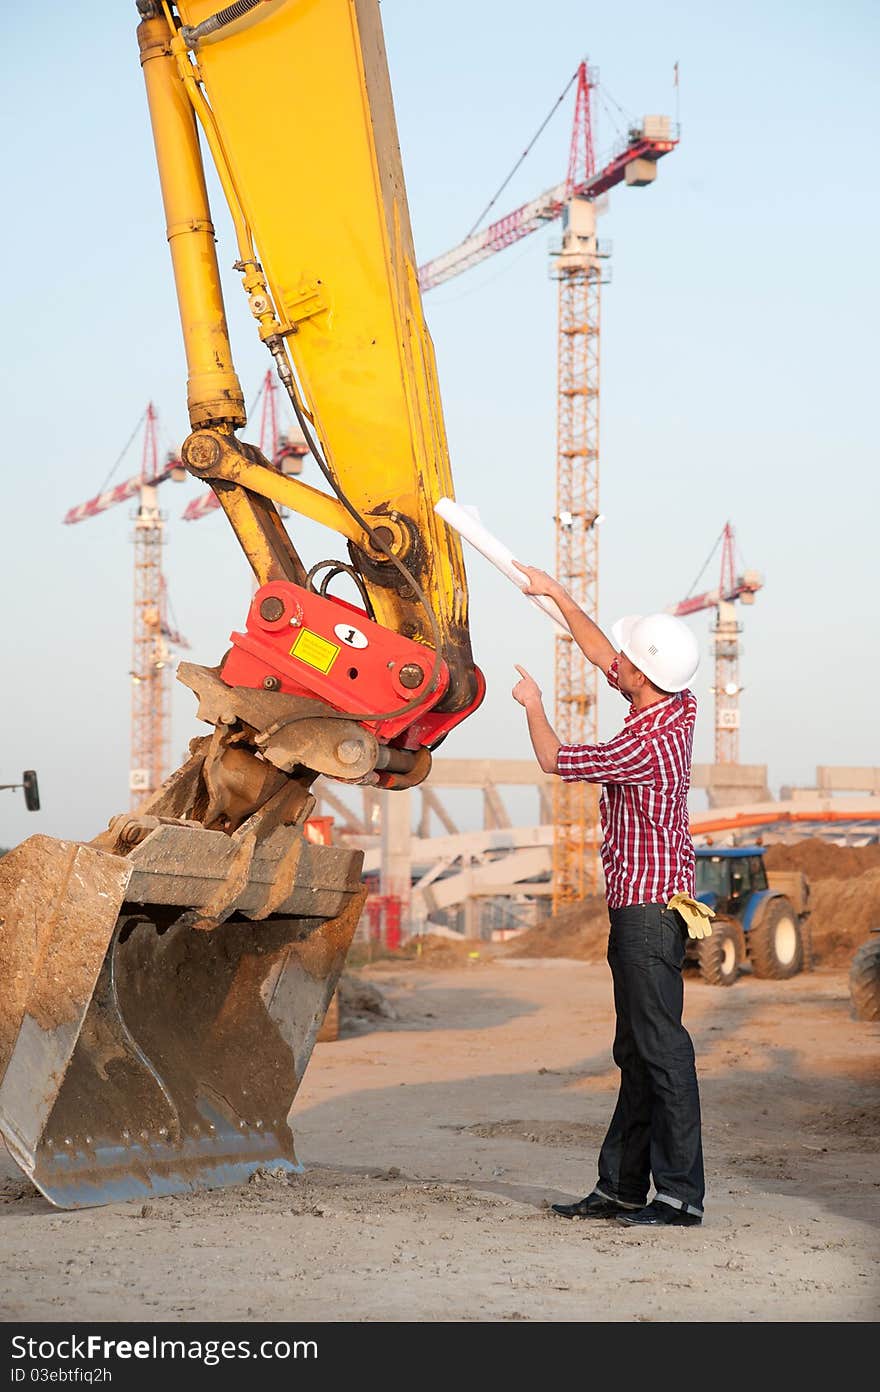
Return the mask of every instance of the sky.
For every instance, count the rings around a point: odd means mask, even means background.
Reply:
[[[385,0],[381,6],[417,255],[421,263],[460,241],[536,131],[583,56],[600,70],[596,147],[601,157],[629,116],[675,111],[673,64],[679,63],[681,141],[649,188],[613,190],[598,230],[613,246],[602,309],[600,622],[663,608],[686,595],[727,519],[734,523],[742,563],[761,572],[765,585],[743,618],[741,761],[768,764],[770,786],[813,783],[816,764],[877,765],[877,567],[876,368],[878,189],[869,134],[875,129],[879,12],[871,3],[744,3],[726,12],[688,0],[666,4],[511,6],[508,0]],[[37,768],[44,810],[28,814],[20,790],[0,794],[0,846],[37,832],[85,840],[128,805],[132,563],[130,510],[124,506],[73,528],[60,525],[67,508],[97,493],[150,399],[159,413],[162,448],[177,446],[188,432],[183,354],[136,43],[134,3],[87,0],[52,14],[21,5],[6,16],[0,95],[5,179],[0,367],[5,435],[0,557],[4,626],[0,782]],[[552,569],[555,490],[556,290],[548,269],[559,226],[534,236],[425,296],[436,351],[457,496],[524,560]],[[510,698],[517,662],[528,666],[552,701],[553,628],[473,551],[467,556],[474,654],[489,680],[485,704],[445,741],[443,757],[529,757],[523,712]],[[166,484],[168,588],[190,660],[214,665],[246,615],[250,574],[222,515],[185,525],[179,517],[198,484]],[[214,200],[233,350],[248,401],[269,365],[243,302],[227,220]],[[565,178],[572,104],[569,96],[500,200],[499,214]],[[700,704],[694,759],[712,761],[710,613],[690,619],[704,655],[694,685]],[[191,693],[176,684],[172,765],[199,729]],[[600,737],[615,733],[624,711],[610,691],[600,698]],[[116,479],[138,472],[140,439],[122,461]],[[717,583],[718,555],[699,588]]]

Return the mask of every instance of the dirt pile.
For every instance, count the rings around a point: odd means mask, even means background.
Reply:
[[[878,867],[846,879],[828,878],[811,880],[810,911],[807,926],[815,964],[825,966],[841,966],[849,963],[856,948],[869,939],[872,928],[880,928],[880,864]]]
[[[585,961],[601,961],[605,958],[608,934],[608,915],[604,895],[591,895],[580,903],[571,906],[537,923],[535,927],[514,939],[505,952],[507,956],[521,958],[562,957]]]
[[[781,843],[767,847],[764,857],[766,868],[770,870],[800,870],[812,881],[827,879],[845,880],[863,875],[867,871],[880,868],[880,843],[861,847],[841,846],[816,838],[788,844]]]
[[[857,847],[839,846],[817,838],[786,845],[780,844],[766,848],[765,861],[768,870],[801,870],[810,881],[810,915],[806,924],[815,965],[839,966],[848,964],[856,948],[870,937],[871,928],[880,927],[880,844]],[[607,909],[602,895],[596,895],[545,919],[507,945],[504,955],[515,957],[562,957],[592,962],[605,960],[608,931]]]
[[[869,938],[871,929],[880,926],[880,845],[842,846],[814,837],[790,844],[778,844],[768,847],[765,853],[765,863],[768,870],[800,870],[807,876],[810,884],[810,913],[806,923],[806,935],[811,944],[814,964],[820,966],[841,966],[849,964],[856,948]]]

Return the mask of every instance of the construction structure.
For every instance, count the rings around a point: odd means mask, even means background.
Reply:
[[[170,647],[187,648],[188,643],[170,622],[167,588],[162,565],[165,519],[158,505],[158,487],[167,480],[184,481],[188,476],[178,456],[169,452],[163,466],[159,468],[156,413],[152,402],[147,405],[140,473],[69,510],[63,520],[66,525],[82,522],[134,497],[138,504],[134,517],[134,564],[131,681],[130,802],[132,812],[161,787],[169,766],[171,710],[170,682],[171,674]]]
[[[416,788],[399,792],[392,801],[374,788],[362,787],[360,810],[338,797],[338,787],[322,777],[314,786],[320,805],[334,811],[333,843],[364,849],[365,880],[376,889],[370,896],[376,919],[365,921],[358,934],[390,942],[388,928],[401,927],[403,939],[426,932],[476,939],[506,937],[542,919],[553,894],[553,775],[544,774],[533,759],[437,758],[427,780]],[[767,844],[813,838],[854,845],[880,842],[880,768],[817,767],[815,783],[808,788],[782,788],[777,799],[768,791],[766,766],[727,767],[729,802],[722,801],[716,764],[693,764],[692,789],[708,794],[709,807],[691,812],[690,829],[699,844],[738,845],[760,838]],[[514,825],[507,804],[508,791],[533,790],[535,819],[527,825]],[[445,799],[451,794],[459,803],[463,790],[483,804],[481,818],[475,807],[465,815],[482,823],[478,829],[462,831]],[[391,822],[386,817],[389,804],[399,809]]]
[[[736,618],[735,603],[753,604],[755,595],[764,583],[756,570],[744,570],[738,575],[736,569],[734,528],[728,520],[707,561],[707,566],[721,544],[721,572],[718,587],[686,599],[673,606],[670,611],[681,618],[711,608],[716,612],[711,632],[715,671],[713,691],[715,700],[714,756],[716,765],[739,765],[740,702],[741,687],[739,673],[741,623]]]
[[[613,152],[607,164],[597,171],[593,135],[592,93],[598,84],[598,72],[582,61],[576,73],[575,109],[566,180],[462,242],[458,247],[419,268],[421,290],[429,290],[558,218],[564,220],[561,246],[553,252],[553,276],[558,281],[557,450],[555,531],[556,575],[584,611],[595,620],[598,613],[599,553],[598,549],[599,497],[600,293],[608,251],[596,238],[596,200],[620,183],[638,187],[655,181],[658,160],[679,142],[667,116],[647,116]],[[556,782],[554,789],[553,910],[583,897],[598,888],[598,791],[590,784]],[[574,642],[559,636],[555,640],[555,730],[564,744],[597,742],[597,673]]]

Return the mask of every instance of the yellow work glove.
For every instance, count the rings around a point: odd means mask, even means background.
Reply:
[[[676,893],[670,900],[666,906],[668,910],[677,911],[685,921],[690,938],[699,939],[711,936],[712,928],[709,920],[715,916],[714,911],[707,905],[683,893]]]

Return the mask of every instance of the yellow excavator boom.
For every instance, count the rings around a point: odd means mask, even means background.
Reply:
[[[191,433],[181,449],[186,467],[215,491],[259,583],[244,627],[217,668],[182,663],[177,676],[194,691],[211,733],[191,741],[189,758],[133,816],[119,815],[90,843],[31,837],[0,862],[0,1130],[13,1157],[53,1203],[75,1206],[241,1181],[261,1165],[297,1170],[290,1110],[354,934],[365,896],[361,850],[311,844],[306,834],[318,774],[393,790],[425,779],[435,745],[481,701],[485,683],[473,662],[467,627],[467,589],[459,540],[434,513],[434,502],[453,493],[432,345],[423,316],[377,0],[235,0],[220,11],[205,0],[138,0],[138,35],[187,361]],[[286,478],[236,433],[247,423],[225,315],[202,149],[208,150],[233,221],[236,263],[259,333],[274,361],[327,487]],[[308,567],[279,515],[279,504],[326,527],[347,541],[349,560]],[[355,586],[361,605],[331,594],[328,583],[343,572]]]
[[[261,0],[228,7],[234,14],[199,38],[199,29],[218,15],[210,0],[183,0],[174,8],[157,4],[139,34],[189,368],[188,401],[192,425],[239,426],[243,420],[241,389],[229,371],[231,359],[213,254],[212,227],[193,127],[197,119],[232,215],[237,241],[237,263],[254,317],[282,372],[291,358],[299,400],[335,485],[367,525],[361,527],[335,496],[324,502],[299,481],[288,480],[283,504],[347,534],[377,622],[427,645],[435,636],[452,674],[445,709],[471,705],[478,689],[467,631],[467,588],[460,543],[433,510],[440,497],[454,495],[433,348],[424,318],[377,0]],[[225,505],[260,581],[280,577],[259,525],[226,489]],[[436,631],[411,585],[376,543],[375,531],[407,568],[428,600]],[[262,481],[277,502],[277,474]],[[187,464],[198,451],[195,443],[183,452]]]

